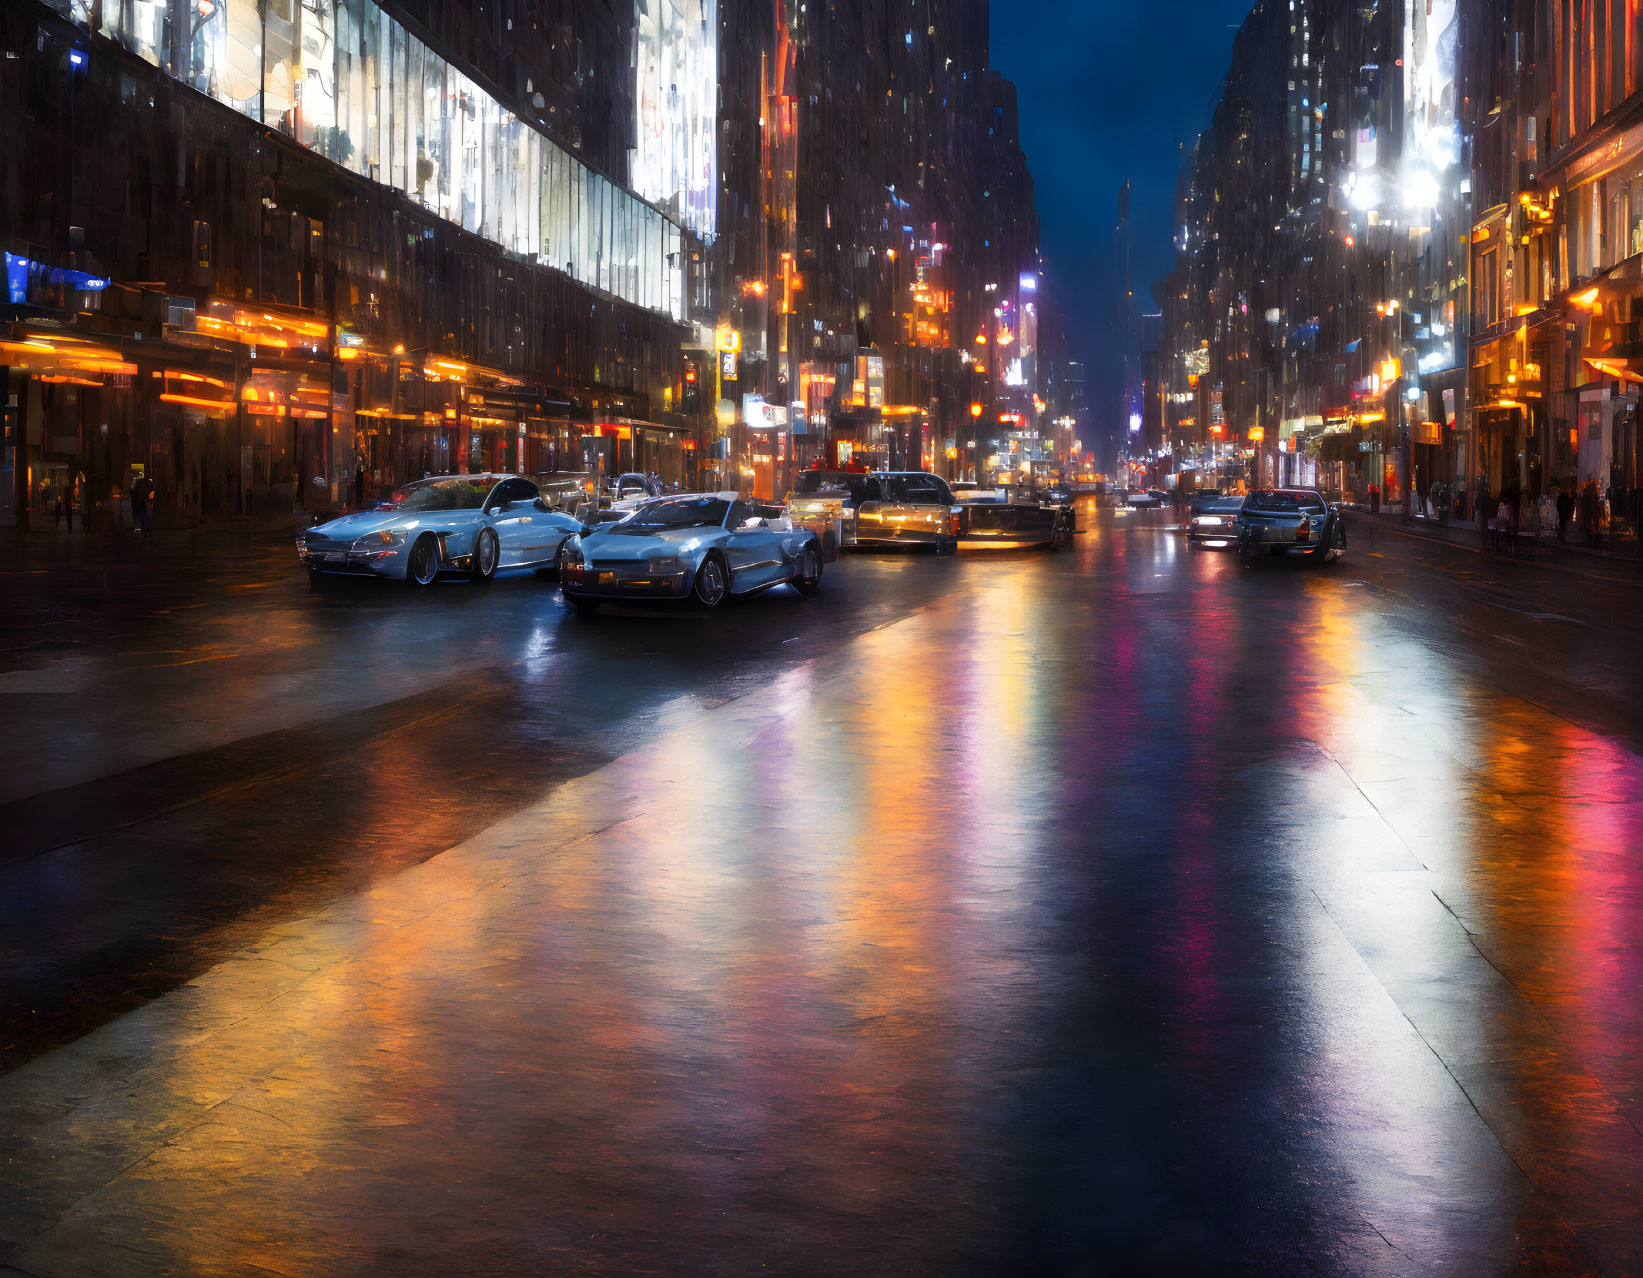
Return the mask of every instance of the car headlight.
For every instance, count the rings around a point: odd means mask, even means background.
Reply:
[[[384,530],[355,539],[350,549],[357,551],[375,550],[403,544],[405,540],[405,533],[400,531]]]
[[[651,556],[648,560],[648,570],[653,573],[658,573],[676,570],[681,567],[681,559],[676,555],[668,555],[664,556]]]

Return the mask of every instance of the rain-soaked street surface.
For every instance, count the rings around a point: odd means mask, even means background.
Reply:
[[[858,556],[833,566],[813,600],[782,591],[711,614],[569,616],[549,583],[530,578],[417,593],[364,583],[308,594],[283,547],[107,556],[45,572],[26,559],[0,577],[0,1263],[44,1276],[843,1272],[1643,1273],[1643,590],[1611,567],[1512,563],[1355,521],[1350,557],[1327,570],[1187,551],[1158,515],[1101,511],[1070,554],[973,557]]]

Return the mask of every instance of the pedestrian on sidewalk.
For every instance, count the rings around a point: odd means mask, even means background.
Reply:
[[[1580,500],[1580,518],[1588,548],[1600,549],[1600,502],[1595,481],[1588,479],[1582,489]]]
[[[1575,509],[1575,503],[1570,490],[1571,485],[1565,484],[1559,488],[1556,498],[1557,526],[1557,535],[1560,543],[1565,542],[1567,529]]]
[[[140,475],[132,485],[130,491],[133,519],[136,532],[145,536],[152,534],[150,507],[153,490],[153,485],[146,475]]]
[[[1370,502],[1371,513],[1378,515],[1380,510],[1380,490],[1378,485],[1372,483],[1368,490]]]
[[[1550,534],[1554,516],[1552,499],[1549,493],[1543,491],[1534,503],[1529,523],[1529,530],[1536,538]]]
[[[73,533],[73,519],[76,501],[77,475],[71,475],[57,493],[54,514],[54,532],[59,521],[65,522],[67,531]]]

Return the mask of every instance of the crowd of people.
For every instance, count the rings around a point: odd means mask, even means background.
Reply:
[[[1635,534],[1643,517],[1643,489],[1623,489],[1613,483],[1588,479],[1583,485],[1569,479],[1554,482],[1534,498],[1511,486],[1499,494],[1489,524],[1497,529],[1567,542],[1572,531],[1587,548],[1602,549],[1605,539],[1629,532]],[[1492,508],[1486,486],[1480,484],[1477,509],[1486,511]]]

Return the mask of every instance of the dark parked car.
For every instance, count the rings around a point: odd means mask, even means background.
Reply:
[[[1321,562],[1331,562],[1344,552],[1346,544],[1344,527],[1339,508],[1331,505],[1317,491],[1300,489],[1270,489],[1253,491],[1244,498],[1238,515],[1237,537],[1240,553],[1247,561],[1265,554],[1300,554]]]
[[[1222,549],[1238,543],[1238,521],[1245,499],[1239,496],[1226,497],[1217,495],[1189,506],[1187,529],[1188,545]]]
[[[1039,547],[1060,550],[1068,546],[1076,530],[1075,510],[1070,501],[1057,501],[1045,493],[1021,490],[961,490],[955,484],[954,491],[962,511],[958,540],[959,550],[988,549],[1019,549]]]

